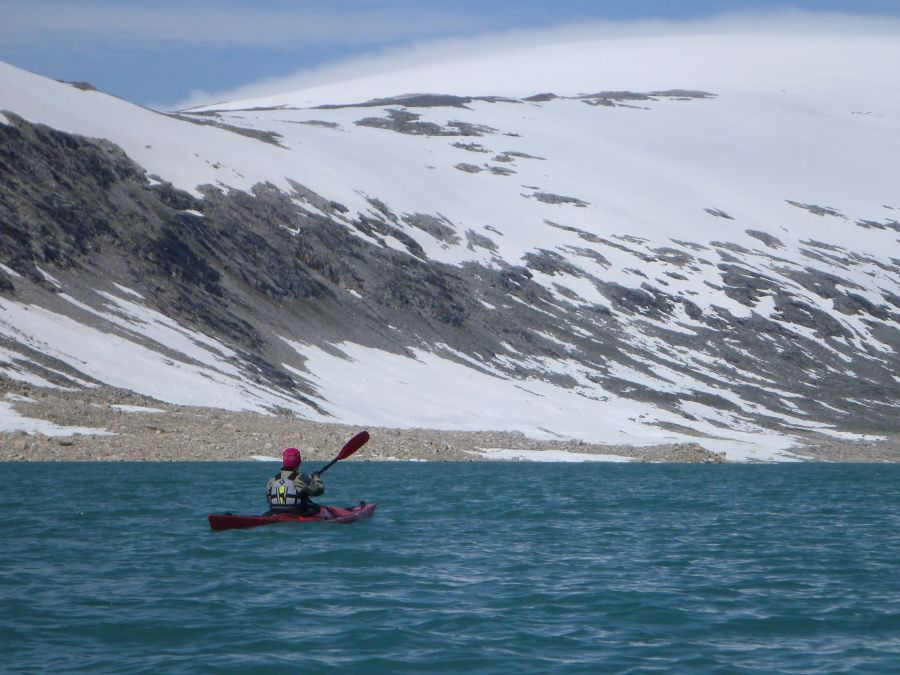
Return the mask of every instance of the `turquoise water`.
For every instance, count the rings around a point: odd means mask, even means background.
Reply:
[[[318,672],[364,673],[831,672],[895,672],[900,671],[900,465],[673,466],[669,465],[490,463],[469,464],[341,462],[326,473],[326,503],[379,502],[374,519],[350,525],[285,525],[211,534],[205,514],[217,511],[260,513],[265,481],[276,467],[257,463],[156,463],[0,464],[0,603],[0,671],[9,672]]]

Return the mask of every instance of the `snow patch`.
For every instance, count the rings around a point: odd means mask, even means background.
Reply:
[[[875,435],[870,435],[839,431],[825,428],[818,428],[816,431],[823,434],[846,441],[857,442],[874,442],[886,440],[887,436]]]
[[[144,413],[164,413],[168,411],[158,408],[137,405],[117,404],[113,404],[109,407],[123,412]]]
[[[121,291],[129,295],[136,297],[140,299],[144,299],[144,296],[138,292],[134,290],[117,283],[113,284]]]
[[[17,412],[11,403],[4,401],[0,401],[0,432],[10,432],[23,431],[28,434],[42,434],[46,436],[99,435],[114,435],[106,429],[72,426],[61,426],[45,420],[41,420],[27,417]]]
[[[18,272],[1,263],[0,264],[0,269],[8,275],[15,278],[21,278],[21,276]]]
[[[186,357],[201,357],[207,363],[177,360],[148,348],[134,341],[81,324],[67,317],[33,305],[24,305],[0,297],[0,335],[9,336],[44,354],[58,359],[81,373],[112,386],[131,390],[155,399],[175,404],[269,413],[270,406],[279,406],[299,412],[308,410],[304,404],[246,378],[231,364],[224,362],[225,357],[200,348],[196,342],[214,341],[193,331],[187,330],[168,319],[143,308],[152,323],[146,326],[152,337],[167,337],[172,348],[179,346],[190,351]],[[27,327],[26,333],[19,327]]]
[[[608,454],[580,453],[560,450],[527,450],[492,448],[478,448],[476,453],[489,460],[522,460],[536,462],[629,462],[636,460],[631,457]]]
[[[4,399],[10,401],[14,402],[37,403],[35,399],[25,396],[18,395],[13,393],[8,393],[4,395]]]
[[[433,353],[415,349],[411,358],[347,342],[338,344],[341,356],[314,346],[288,342],[306,358],[310,374],[306,376],[316,384],[324,411],[345,423],[398,428],[423,428],[480,431],[520,431],[532,438],[545,440],[576,439],[604,445],[630,445],[639,447],[662,444],[696,442],[713,452],[726,452],[728,461],[775,460],[796,443],[794,438],[738,421],[712,408],[695,406],[691,410],[708,415],[709,420],[691,420],[648,403],[622,398],[605,391],[583,377],[575,363],[555,362],[556,371],[574,375],[582,388],[567,389],[539,379],[513,380],[485,372],[485,363],[479,370]],[[655,424],[674,424],[695,429],[699,436],[669,431]]]
[[[57,288],[62,288],[62,287],[59,281],[39,266],[36,266],[36,268],[41,274],[45,279]]]

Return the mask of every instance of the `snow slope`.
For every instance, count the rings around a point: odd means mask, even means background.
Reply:
[[[537,46],[434,64],[262,98],[214,105],[173,118],[94,91],[84,91],[0,64],[0,109],[66,132],[111,140],[154,177],[199,196],[203,184],[244,191],[266,182],[291,195],[302,212],[335,219],[372,245],[408,251],[411,237],[430,261],[457,266],[474,263],[493,269],[522,265],[559,303],[548,312],[604,308],[618,321],[630,359],[587,366],[575,338],[604,342],[601,333],[573,325],[551,333],[536,327],[535,338],[554,341],[562,357],[541,357],[510,350],[484,359],[433,344],[403,356],[347,341],[326,349],[285,334],[306,369],[284,368],[313,382],[323,413],[351,423],[471,429],[521,429],[532,435],[641,445],[698,439],[673,429],[684,426],[709,436],[702,444],[738,460],[779,458],[793,444],[789,433],[761,427],[746,415],[764,416],[787,428],[834,431],[800,404],[798,391],[784,391],[777,408],[748,398],[735,384],[777,393],[783,386],[757,351],[745,356],[760,362],[758,371],[735,368],[705,345],[706,316],[775,321],[798,337],[815,341],[840,364],[862,358],[896,373],[897,318],[900,199],[900,39],[887,35],[789,33],[634,37]],[[133,389],[166,401],[262,411],[274,405],[327,419],[279,390],[247,381],[228,346],[154,313],[146,299],[105,294],[73,303],[120,330],[108,337],[52,311],[0,298],[0,332],[55,356],[92,379]],[[610,301],[609,284],[632,289],[651,287],[686,302],[666,319],[624,310]],[[598,374],[685,399],[673,409],[635,399],[596,380]],[[787,320],[782,293],[836,322],[842,332],[825,341],[819,325]],[[764,287],[742,295],[722,281],[728,265],[765,277]],[[859,306],[853,312],[834,295],[802,281],[811,275],[816,279],[839,278]],[[406,236],[375,235],[353,225],[359,217],[380,218]],[[15,380],[37,377],[7,352],[0,351],[0,369]],[[298,183],[347,211],[324,213],[320,203],[294,191]],[[442,223],[440,234],[412,225],[413,214],[426,214]],[[699,340],[689,350],[669,343],[660,330]],[[402,96],[418,92],[465,97],[436,102]],[[516,362],[527,363],[532,375],[523,381],[509,376]],[[730,410],[699,402],[703,395],[730,402]],[[553,384],[555,375],[571,378],[575,386]],[[896,399],[859,404],[896,407]],[[498,311],[522,301],[511,294]],[[117,358],[100,358],[95,349],[110,350]]]

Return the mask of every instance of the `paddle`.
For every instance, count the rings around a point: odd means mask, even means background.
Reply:
[[[337,457],[323,468],[315,473],[321,475],[326,471],[334,464],[340,460],[348,458],[368,442],[370,437],[368,431],[362,431],[349,440],[343,447]]]

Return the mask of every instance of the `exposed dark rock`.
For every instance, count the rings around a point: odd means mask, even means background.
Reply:
[[[619,243],[607,240],[608,239],[599,238],[598,243],[600,243],[623,251],[635,256],[644,262],[654,262],[658,259],[656,257],[642,252]]]
[[[344,205],[332,200],[327,200],[308,188],[293,180],[287,179],[293,190],[293,196],[297,199],[304,201],[308,203],[317,209],[327,214],[335,215],[348,213],[349,209]]]
[[[535,156],[527,153],[515,151],[506,151],[502,154],[508,157],[526,159],[533,159],[538,160],[545,161],[544,157]]]
[[[490,103],[505,103],[520,104],[522,99],[500,96],[480,96],[478,97],[474,97],[474,100]]]
[[[725,293],[729,297],[746,306],[752,307],[764,297],[775,292],[779,287],[776,281],[751,270],[736,265],[726,264],[719,264],[718,268],[722,271],[721,277],[725,286]]]
[[[750,250],[738,244],[730,242],[713,241],[709,243],[713,246],[721,248],[738,254],[747,255],[751,253]]]
[[[673,98],[678,100],[699,99],[707,99],[717,97],[717,94],[696,90],[674,89],[670,90],[649,92],[650,96],[658,97]]]
[[[506,151],[499,154],[492,158],[492,161],[508,163],[513,162],[518,158],[525,159],[529,159],[544,160],[545,158],[534,156],[527,153],[512,151]]]
[[[886,220],[882,223],[877,221],[867,220],[858,220],[855,224],[866,229],[880,229],[878,230],[892,229],[897,232],[900,232],[900,223],[896,220]]]
[[[682,297],[675,298],[675,300],[681,303],[687,315],[694,320],[702,320],[703,316],[703,313],[700,307],[690,300]]]
[[[774,319],[803,326],[814,330],[821,337],[850,337],[850,332],[828,314],[799,300],[789,300],[781,298],[776,298],[775,311],[772,315]]]
[[[15,291],[15,287],[11,278],[0,268],[0,293],[8,294],[12,295]]]
[[[177,119],[200,125],[205,125],[214,126],[221,129],[280,147],[286,147],[281,143],[282,135],[274,131],[268,131],[231,125],[220,121],[217,117],[198,116],[191,113],[168,113],[168,115]]]
[[[525,98],[522,100],[530,102],[544,102],[552,100],[559,98],[558,96],[552,93],[540,93]]]
[[[624,107],[639,107],[624,102],[658,101],[661,97],[676,100],[687,100],[712,98],[717,95],[701,91],[674,89],[670,90],[642,93],[627,91],[605,91],[592,94],[583,94],[576,97],[593,106]]]
[[[593,243],[602,243],[603,241],[601,238],[591,233],[572,226],[562,225],[545,219],[545,224],[558,229],[575,233],[584,240]]]
[[[117,147],[104,141],[94,141],[64,134],[41,125],[31,125],[12,113],[5,112],[10,124],[0,125],[0,163],[3,167],[0,181],[3,197],[0,201],[0,260],[21,274],[43,280],[34,268],[35,263],[50,263],[59,268],[73,267],[81,256],[113,242],[117,236],[112,224],[112,218],[139,217],[128,203],[132,190],[141,190],[146,183],[142,171],[133,165]],[[90,201],[95,198],[102,202],[99,209]]]
[[[459,163],[455,165],[455,169],[469,173],[478,173],[483,171],[482,167],[475,165],[467,163]]]
[[[514,295],[518,295],[524,290],[532,287],[533,281],[533,276],[527,268],[519,266],[508,266],[501,271],[497,277],[497,283],[500,288]]]
[[[614,234],[613,237],[620,240],[629,242],[635,244],[640,245],[649,243],[648,239],[630,234]]]
[[[585,207],[589,205],[589,203],[574,197],[563,196],[545,192],[536,192],[531,195],[526,195],[544,203],[551,204],[571,204],[580,207]]]
[[[404,215],[403,221],[408,224],[424,231],[436,239],[448,245],[456,245],[460,243],[461,239],[452,225],[446,218],[423,214]]]
[[[584,99],[603,99],[611,101],[644,101],[651,100],[651,96],[645,94],[627,91],[604,91],[596,93],[579,95],[577,98]]]
[[[806,248],[801,248],[800,251],[803,256],[823,263],[827,265],[832,265],[836,263],[842,266],[849,262],[849,259],[844,256],[836,256]]]
[[[367,201],[375,210],[379,214],[392,223],[396,224],[400,221],[398,218],[384,202],[376,198],[368,197]]]
[[[454,107],[468,109],[468,104],[475,100],[486,100],[458,96],[435,94],[410,94],[408,95],[373,99],[363,103],[347,104],[326,104],[315,107],[319,109],[332,109],[366,107],[384,107],[392,105],[401,106],[409,108]]]
[[[689,248],[695,251],[709,250],[709,247],[694,242],[682,241],[684,240],[671,239],[672,242],[686,248]]]
[[[889,320],[889,310],[884,306],[879,306],[875,305],[865,298],[855,293],[845,293],[834,297],[834,308],[841,313],[850,315],[861,314],[861,313],[868,314],[882,320]]]
[[[679,266],[685,266],[693,264],[695,261],[694,257],[683,251],[667,247],[660,247],[651,249],[654,255],[659,259],[665,262]]]
[[[199,255],[193,251],[191,245],[172,229],[165,229],[159,237],[150,241],[144,251],[144,255],[147,260],[171,277],[183,284],[200,286],[210,293],[219,296],[223,293],[220,284],[221,274],[213,268]]]
[[[827,215],[846,219],[844,215],[832,208],[800,203],[790,200],[784,200],[793,206],[804,209],[815,215],[823,216]]]
[[[490,151],[479,144],[475,143],[470,143],[456,142],[452,144],[452,148],[453,147],[461,149],[472,152],[485,153],[489,153]]]
[[[641,289],[628,288],[613,282],[596,282],[597,287],[613,304],[616,308],[629,313],[645,315],[654,318],[661,318],[670,313],[673,307],[672,299],[648,285],[642,285]]]
[[[302,120],[295,123],[326,128],[335,129],[339,128],[340,126],[338,123],[329,121],[317,120]]]
[[[704,211],[714,216],[730,220],[734,220],[734,218],[724,211],[720,209],[714,208],[704,208]]]
[[[608,98],[587,98],[582,101],[588,105],[594,106],[617,107],[616,101]],[[626,107],[625,105],[620,107]]]
[[[605,268],[609,268],[612,264],[602,254],[594,249],[584,247],[572,246],[564,246],[563,249],[571,252],[577,255],[591,260]]]
[[[387,111],[388,118],[369,117],[356,121],[355,125],[385,129],[405,134],[438,136],[447,135],[460,135],[455,133],[446,132],[440,125],[430,122],[419,122],[420,115],[402,110],[392,109]]]
[[[849,288],[859,289],[858,285],[851,281],[846,280],[832,274],[808,267],[803,270],[798,270],[792,267],[785,267],[778,270],[782,275],[799,284],[804,288],[823,298],[833,299],[843,294],[841,286]]]
[[[554,282],[553,287],[559,294],[568,299],[574,302],[582,302],[585,300],[579,296],[576,292],[571,289],[560,284]]]
[[[784,248],[784,244],[779,239],[768,233],[756,230],[747,229],[745,230],[746,234],[761,241],[768,247],[777,249],[780,248]]]
[[[380,235],[383,237],[393,237],[402,243],[406,247],[410,254],[418,258],[423,259],[427,257],[420,244],[413,238],[399,227],[393,224],[389,223],[377,218],[370,218],[365,216],[361,216],[353,223],[359,230],[371,236]]]
[[[799,242],[802,244],[819,248],[824,249],[830,251],[840,251],[844,250],[841,247],[826,243],[817,241],[810,239],[812,240],[803,241]]]
[[[467,248],[474,250],[476,246],[493,252],[497,250],[497,246],[495,242],[488,237],[470,229],[466,231]]]
[[[169,182],[161,182],[150,187],[151,191],[157,194],[161,202],[170,208],[181,211],[186,210],[191,210],[202,212],[203,208],[203,202],[188,193],[175,189]]]
[[[504,176],[516,174],[517,172],[511,168],[505,167],[496,166],[492,166],[488,168],[490,172],[495,175],[500,175]]]
[[[355,125],[386,129],[405,134],[416,135],[441,136],[478,136],[497,133],[496,129],[488,126],[458,121],[448,121],[445,127],[435,123],[419,121],[420,115],[403,110],[391,109],[386,111],[389,116],[385,118],[371,117],[356,121]]]
[[[68,82],[63,80],[59,80],[64,83],[68,84],[77,89],[84,91],[97,91],[96,87],[90,83],[85,81],[80,81]]]
[[[449,131],[447,135],[472,136],[481,136],[487,134],[497,134],[498,130],[487,125],[477,124],[459,121],[448,121],[447,126],[456,131]]]
[[[562,274],[566,274],[578,277],[583,276],[584,272],[577,267],[566,260],[563,256],[556,252],[543,249],[538,249],[536,253],[529,252],[522,256],[528,268],[540,272],[551,275]]]

